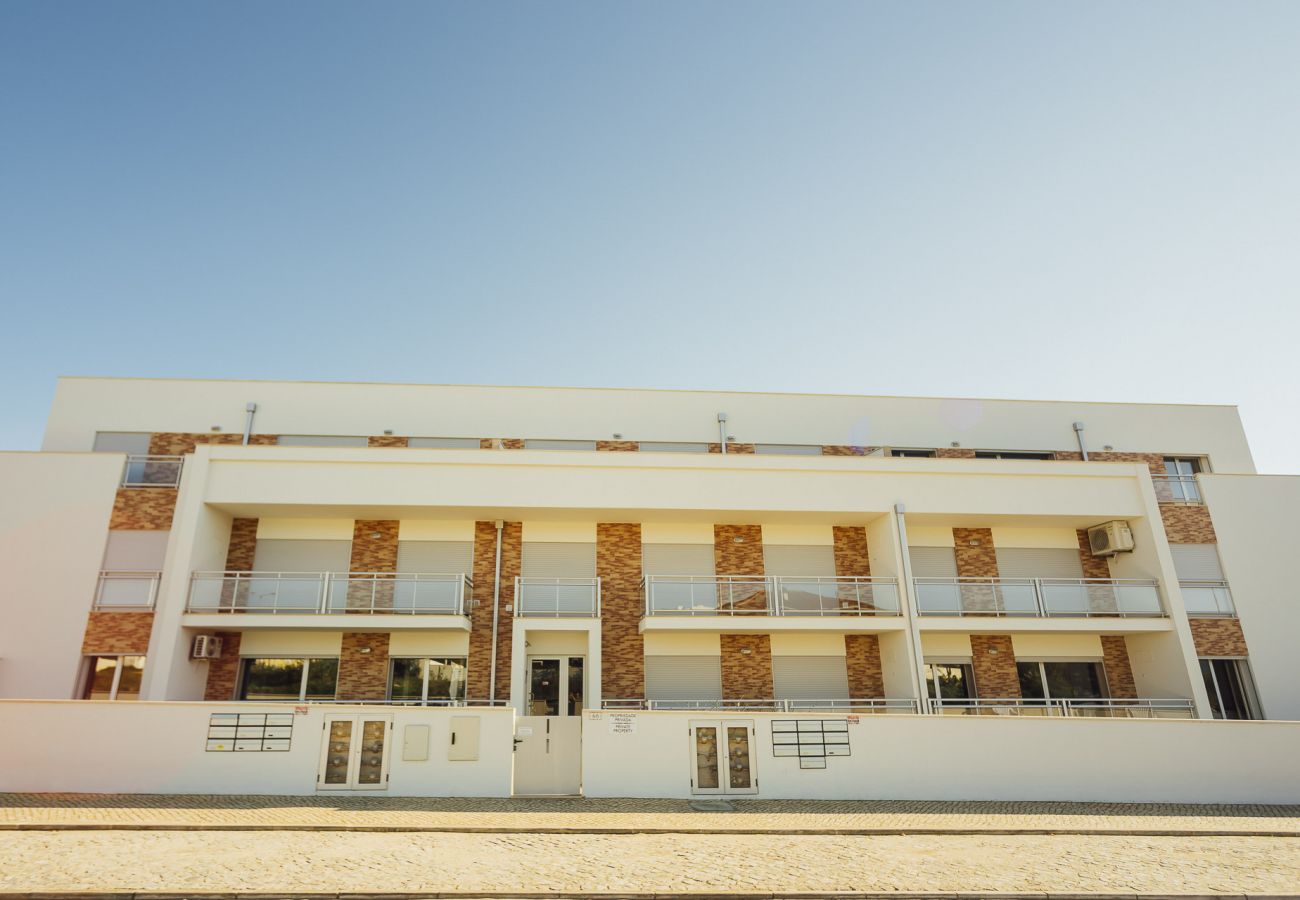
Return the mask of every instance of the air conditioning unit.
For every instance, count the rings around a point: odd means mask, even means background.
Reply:
[[[1131,529],[1126,521],[1115,520],[1088,529],[1088,538],[1092,556],[1103,557],[1111,556],[1121,552],[1130,552],[1135,548]]]
[[[212,635],[197,635],[193,641],[191,657],[195,659],[215,659],[220,657],[223,643],[223,639]]]

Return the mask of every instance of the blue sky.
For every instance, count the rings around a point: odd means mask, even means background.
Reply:
[[[0,6],[0,374],[5,385],[0,448],[35,448],[57,374],[638,386],[1239,404],[1262,471],[1300,473],[1300,60],[1300,3],[255,3],[9,2]]]

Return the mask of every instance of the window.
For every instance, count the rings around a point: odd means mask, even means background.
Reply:
[[[1098,699],[1107,696],[1104,671],[1101,662],[1066,662],[1052,661],[1032,662],[1018,661],[1017,668],[1022,697],[1029,700]]]
[[[889,452],[889,456],[897,458],[936,458],[936,451],[932,449],[908,449],[892,448]]]
[[[149,455],[151,439],[151,433],[117,432],[96,432],[93,447],[93,452],[117,452],[140,456]]]
[[[481,442],[479,438],[439,437],[410,437],[408,441],[408,447],[413,448],[475,449],[481,449]]]
[[[88,673],[82,699],[97,700],[139,700],[145,656],[114,656],[96,656],[88,658]]]
[[[390,665],[390,679],[388,699],[395,701],[446,704],[465,701],[467,676],[466,658],[462,657],[445,658],[392,658]]]
[[[1054,460],[1056,455],[1052,452],[1024,451],[975,451],[975,458],[980,459],[1025,460]]]
[[[335,698],[338,669],[338,658],[244,658],[242,662],[239,699],[255,701],[280,701],[331,700]]]
[[[576,451],[594,451],[597,443],[593,440],[563,440],[541,439],[524,439],[524,449]]]
[[[754,444],[754,452],[758,454],[779,455],[807,455],[822,456],[822,445],[784,444]]]
[[[1201,459],[1195,458],[1164,457],[1164,462],[1166,477],[1162,479],[1156,479],[1157,498],[1162,502],[1198,504],[1202,501],[1195,476],[1203,470]]]
[[[680,442],[663,442],[641,441],[638,448],[642,452],[668,452],[691,453],[708,453],[708,443]]]
[[[1243,658],[1203,658],[1199,661],[1214,719],[1232,719],[1241,720],[1262,718],[1247,660]]]
[[[1166,474],[1189,476],[1197,474],[1203,470],[1201,460],[1197,458],[1164,457],[1164,462]]]
[[[974,695],[974,680],[972,664],[965,662],[932,661],[926,663],[924,667],[928,696],[935,706],[942,707],[946,701],[963,701],[971,699]]]
[[[328,435],[279,435],[276,442],[282,446],[350,447],[367,447],[369,442],[366,436]]]

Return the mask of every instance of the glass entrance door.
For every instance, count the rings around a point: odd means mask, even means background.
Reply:
[[[691,782],[692,792],[699,794],[739,794],[756,793],[758,785],[754,770],[753,738],[754,726],[752,721],[723,720],[691,723],[690,732],[692,769]]]
[[[585,685],[584,657],[565,656],[561,657],[531,657],[528,664],[528,683],[529,689],[526,714],[532,716],[580,716],[584,707]]]

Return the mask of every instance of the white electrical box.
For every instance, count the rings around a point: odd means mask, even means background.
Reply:
[[[425,761],[429,759],[430,725],[406,725],[403,730],[402,757],[403,761]]]
[[[450,722],[450,735],[447,760],[454,761],[479,760],[480,726],[481,721],[479,716],[452,716]]]

